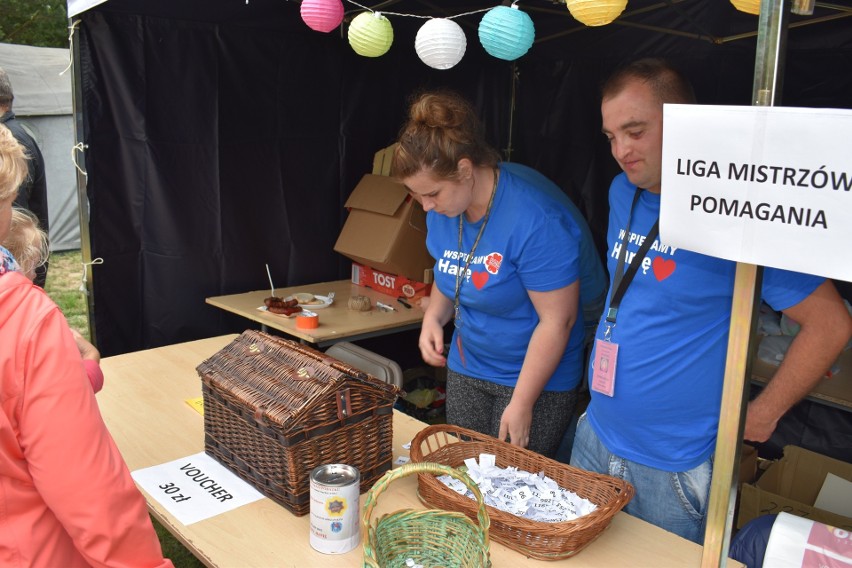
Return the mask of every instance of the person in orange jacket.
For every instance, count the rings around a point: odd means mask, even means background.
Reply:
[[[37,274],[38,268],[46,263],[49,254],[48,237],[44,230],[39,226],[37,216],[28,210],[14,207],[11,216],[11,224],[8,234],[0,243],[12,254],[19,266],[20,271],[31,280],[35,281]],[[98,349],[78,332],[72,328],[71,331],[80,352],[86,372],[95,394],[103,388],[104,376],[99,364],[100,360],[100,353]]]
[[[171,561],[165,559],[142,497],[98,410],[96,399],[83,367],[80,352],[61,311],[42,290],[21,273],[13,256],[0,246],[0,395],[0,566],[27,567],[173,567]],[[6,127],[0,126],[0,243],[6,238],[10,225],[12,205],[18,188],[28,170],[23,149]]]

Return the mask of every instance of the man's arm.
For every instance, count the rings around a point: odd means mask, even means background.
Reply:
[[[852,320],[843,302],[832,283],[827,280],[799,303],[785,310],[785,314],[800,324],[800,330],[792,342],[781,365],[768,385],[748,406],[744,435],[744,439],[759,442],[768,440],[781,417],[796,403],[807,395],[819,382],[838,356],[852,335]]]

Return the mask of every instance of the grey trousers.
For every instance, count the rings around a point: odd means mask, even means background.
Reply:
[[[448,368],[447,373],[447,392],[446,417],[449,424],[463,427],[494,437],[498,436],[501,416],[511,399],[514,389],[509,387],[463,375]],[[569,391],[543,391],[534,405],[530,436],[529,449],[552,458],[556,452],[572,418],[577,399],[577,393],[576,389]]]

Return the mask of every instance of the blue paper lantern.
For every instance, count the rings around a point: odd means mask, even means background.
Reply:
[[[535,33],[534,25],[530,16],[513,5],[510,7],[501,5],[494,8],[486,13],[479,24],[478,33],[480,41],[485,51],[494,57],[508,61],[512,61],[524,55],[533,44]]]

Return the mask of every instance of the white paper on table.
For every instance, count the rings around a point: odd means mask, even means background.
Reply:
[[[136,483],[185,526],[234,509],[246,504],[262,499],[264,495],[205,453],[203,452],[159,465],[134,471],[131,474]]]
[[[840,515],[848,517],[852,517],[852,482],[838,476],[829,472],[818,495],[814,505],[815,507]]]

